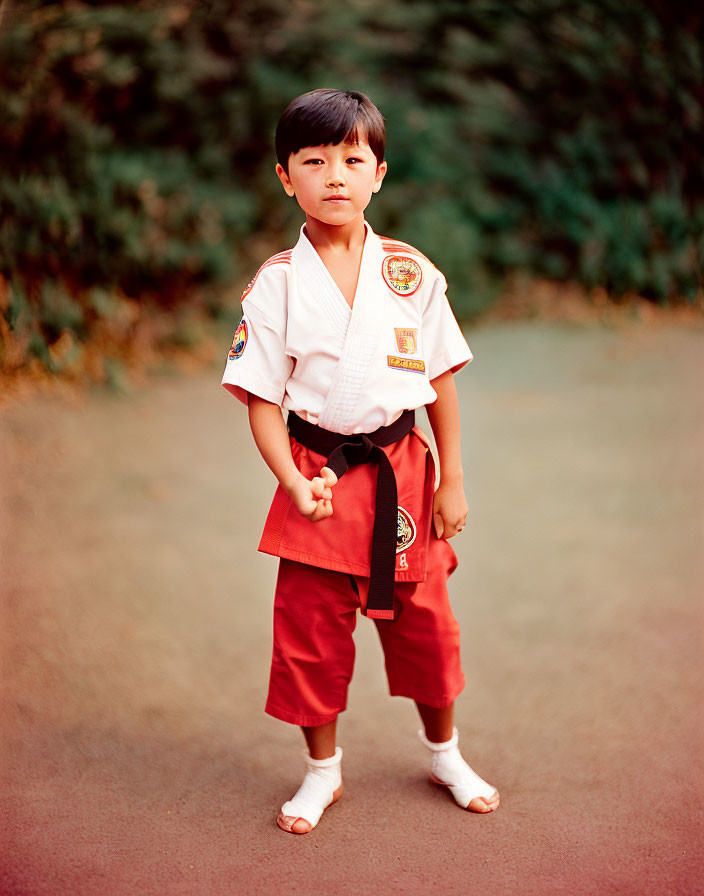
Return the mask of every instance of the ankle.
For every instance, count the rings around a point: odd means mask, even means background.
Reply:
[[[418,731],[418,736],[427,748],[435,754],[444,752],[450,750],[458,745],[459,736],[457,728],[453,728],[450,737],[443,741],[432,741],[422,729]]]
[[[306,754],[306,763],[311,768],[322,769],[340,767],[343,750],[338,746],[334,748],[332,755],[319,757],[315,756],[310,753]]]

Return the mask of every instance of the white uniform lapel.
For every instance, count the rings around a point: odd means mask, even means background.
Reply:
[[[347,333],[351,316],[351,310],[315,249],[305,234],[303,225],[300,231],[299,239],[294,249],[294,261],[305,289],[314,296],[316,309],[322,312],[328,319],[334,333],[339,337],[341,346]]]
[[[380,337],[379,316],[379,291],[381,276],[380,272],[383,255],[381,242],[366,221],[366,234],[357,286],[341,357],[334,374],[327,397],[318,422],[325,429],[344,433],[352,431],[351,421],[355,419],[355,409],[370,364]],[[337,289],[338,297],[344,302],[344,298]],[[330,281],[335,285],[326,269]]]

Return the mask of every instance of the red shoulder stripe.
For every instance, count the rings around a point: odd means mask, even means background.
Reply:
[[[277,264],[291,264],[291,259],[292,249],[285,250],[267,259],[259,268],[243,292],[241,297],[241,301],[250,293],[258,277],[263,270],[268,267]]]
[[[389,251],[394,251],[405,252],[409,254],[424,255],[421,251],[407,244],[392,243],[386,242],[381,245]]]
[[[429,259],[419,250],[409,244],[399,241],[381,237],[382,241],[382,247],[385,252],[396,252],[402,254],[406,254],[415,255],[429,261]]]

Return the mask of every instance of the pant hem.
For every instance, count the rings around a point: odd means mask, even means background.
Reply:
[[[339,713],[343,711],[345,707],[331,713],[317,716],[295,713],[285,709],[277,707],[267,702],[265,708],[265,712],[273,717],[285,722],[301,726],[312,727],[326,724],[336,719]]]
[[[464,688],[466,681],[457,691],[449,695],[436,695],[425,694],[407,689],[395,688],[389,690],[390,696],[396,696],[408,698],[416,702],[436,708],[446,708],[453,704]]]

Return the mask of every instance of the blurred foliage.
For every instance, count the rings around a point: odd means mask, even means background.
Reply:
[[[34,358],[55,371],[75,364],[83,343],[100,333],[105,344],[134,341],[150,309],[163,309],[176,320],[184,309],[222,315],[266,255],[294,242],[301,211],[284,197],[274,173],[273,131],[289,99],[318,85],[360,89],[371,96],[387,118],[389,175],[368,211],[374,229],[416,244],[446,272],[458,314],[474,314],[489,303],[507,276],[518,271],[663,301],[701,296],[704,243],[704,48],[701,12],[696,4],[610,0],[472,0],[393,0],[381,5],[362,0],[192,0],[124,3],[31,1],[4,5],[0,25],[0,328],[5,369]]]

